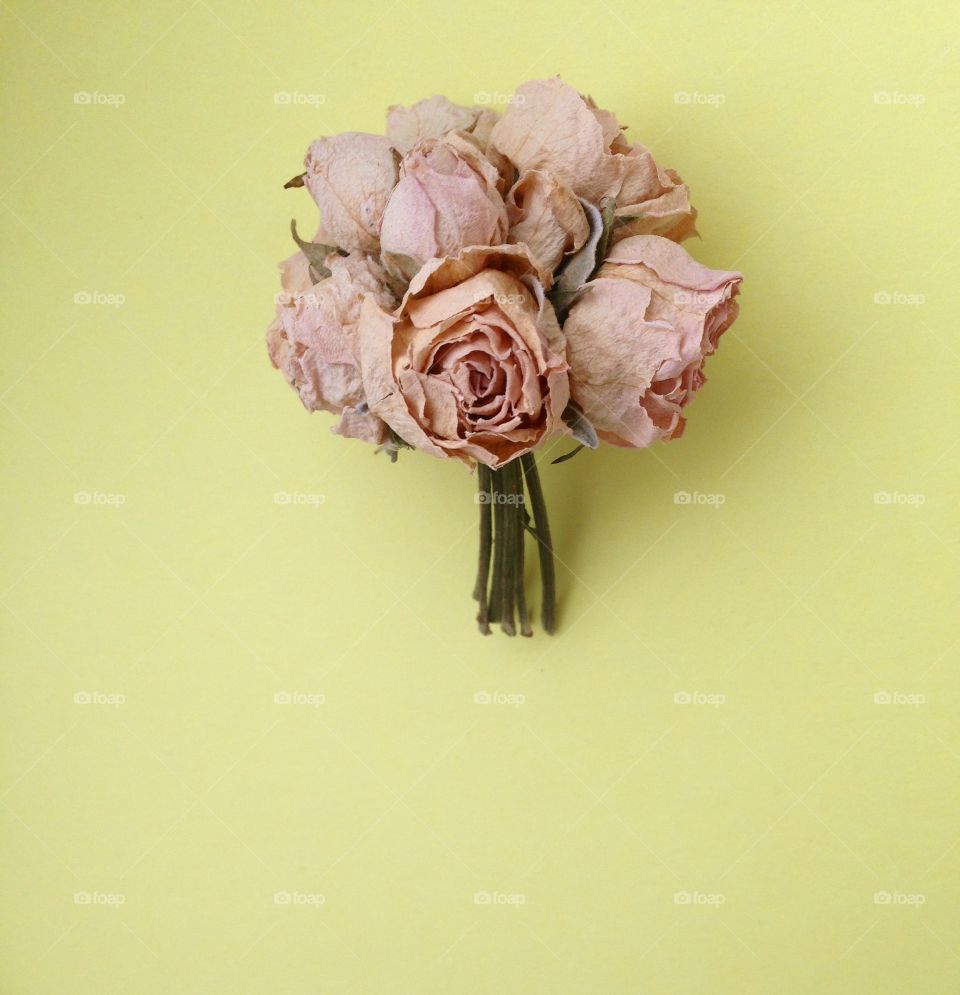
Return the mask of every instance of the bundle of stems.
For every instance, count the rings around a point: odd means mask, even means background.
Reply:
[[[499,623],[503,632],[511,636],[517,634],[517,623],[522,636],[532,636],[524,583],[525,539],[527,531],[534,537],[538,547],[543,599],[541,610],[541,623],[547,634],[553,634],[556,623],[556,589],[554,560],[545,501],[535,460],[531,453],[513,460],[497,470],[481,465],[478,471],[480,518],[479,563],[474,595],[479,607],[477,619],[479,629],[484,634],[490,634],[492,624]]]

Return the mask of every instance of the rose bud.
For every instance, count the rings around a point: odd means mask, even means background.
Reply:
[[[624,166],[624,179],[616,198],[615,223],[612,234],[614,242],[633,235],[654,234],[679,242],[697,234],[695,224],[697,213],[690,203],[689,189],[674,170],[660,168],[649,151],[637,142],[631,145],[619,137],[612,146],[615,151],[622,154]]]
[[[305,157],[305,182],[320,210],[322,223],[332,244],[349,251],[357,250],[373,254],[379,253],[379,229],[385,206],[398,177],[397,157],[387,138],[363,133],[349,132],[312,142]]]
[[[375,260],[359,254],[342,257],[334,253],[326,258],[325,265],[332,275],[312,285],[299,254],[280,264],[284,291],[277,296],[277,317],[267,332],[268,351],[273,364],[297,391],[308,411],[324,410],[343,416],[333,432],[378,443],[385,439],[385,425],[368,411],[356,355],[356,339],[362,299],[366,295],[386,307],[394,306],[394,299],[385,286],[386,275]]]
[[[507,196],[507,208],[510,221],[509,239],[511,243],[525,243],[544,270],[555,271],[566,256],[579,250],[589,238],[590,226],[581,203],[571,190],[552,174],[538,170],[532,170],[522,175]]]
[[[585,286],[584,295],[573,305],[565,323],[571,395],[603,440],[618,446],[642,448],[657,440],[677,438],[685,427],[681,411],[704,381],[703,360],[715,350],[719,336],[733,323],[739,310],[735,299],[743,277],[739,273],[711,270],[692,259],[680,245],[659,236],[643,235],[627,238],[614,246],[595,278]]]
[[[417,272],[427,259],[456,254],[464,247],[499,244],[505,241],[508,228],[506,208],[497,187],[499,174],[473,143],[453,133],[442,139],[427,139],[417,144],[402,160],[400,178],[387,203],[380,234],[381,247],[385,264],[390,271],[408,280]]]
[[[431,259],[414,277],[400,307],[391,315],[369,297],[364,301],[359,328],[361,371],[370,407],[406,444],[441,458],[455,457],[472,466],[477,461],[495,469],[531,450],[561,426],[560,418],[569,398],[563,337],[551,306],[542,292],[551,277],[537,266],[524,245],[468,248],[455,258]]]

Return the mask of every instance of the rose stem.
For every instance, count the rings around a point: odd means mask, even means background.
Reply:
[[[501,500],[502,516],[500,521],[503,535],[503,552],[501,590],[502,599],[500,617],[501,630],[510,637],[516,634],[514,615],[514,603],[516,591],[516,581],[515,525],[518,508],[515,497],[518,470],[515,462],[511,462],[501,469],[503,498]]]
[[[504,558],[502,522],[503,505],[500,500],[500,471],[490,470],[490,499],[492,510],[494,531],[493,540],[493,554],[492,577],[489,598],[488,620],[492,623],[498,622],[501,617],[502,603],[502,587]]]
[[[524,550],[526,526],[528,517],[525,506],[523,476],[518,463],[516,469],[517,514],[514,521],[515,525],[516,554],[515,558],[516,570],[516,598],[521,634],[528,637],[533,635],[529,620],[525,594],[524,575]]]
[[[530,498],[539,553],[543,598],[541,620],[545,633],[554,634],[556,621],[556,583],[553,551],[545,501],[535,460],[532,454],[528,453],[521,457],[525,479]]]
[[[478,485],[480,496],[480,515],[478,572],[473,596],[478,602],[477,622],[480,632],[485,635],[490,634],[487,599],[488,583],[491,557],[492,535],[492,510],[490,502],[492,487],[489,468],[481,464],[478,468]]]

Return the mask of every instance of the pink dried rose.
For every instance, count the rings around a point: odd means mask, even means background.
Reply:
[[[297,392],[308,411],[324,410],[341,416],[340,422],[332,429],[335,433],[377,443],[384,442],[386,426],[368,411],[356,354],[356,338],[362,300],[367,296],[385,307],[392,307],[396,302],[385,285],[386,274],[374,259],[355,253],[343,258],[335,253],[328,255],[323,263],[331,274],[314,284],[309,274],[306,256],[299,253],[280,264],[283,291],[277,296],[276,319],[267,330],[267,345],[271,360]]]
[[[616,197],[615,222],[611,239],[615,242],[632,235],[655,234],[679,242],[697,234],[695,224],[698,211],[690,204],[689,189],[674,170],[660,168],[647,148],[637,143],[630,145],[621,136],[613,143],[613,149],[622,156],[624,167],[624,178]]]
[[[689,191],[674,171],[661,169],[644,146],[627,142],[617,118],[558,78],[528,82],[518,89],[516,97],[492,133],[492,144],[523,172],[534,169],[552,172],[578,195],[598,205],[610,197],[616,199],[616,216],[625,227],[614,231],[614,238],[653,232],[678,241],[695,233],[696,212],[689,203]]]
[[[507,207],[510,220],[509,242],[524,242],[544,269],[555,271],[565,257],[579,250],[585,243],[590,233],[590,226],[583,208],[575,194],[553,174],[538,170],[532,170],[523,174],[507,195]]]
[[[618,158],[610,154],[610,146],[619,132],[619,126],[611,114],[601,111],[582,97],[578,91],[555,77],[550,79],[531,81],[520,86],[507,110],[493,129],[491,140],[495,148],[510,159],[522,173],[534,169],[552,172],[578,195],[596,203],[618,191],[623,175],[623,165]]]
[[[644,448],[659,439],[677,438],[685,427],[681,411],[704,381],[704,359],[714,352],[719,336],[733,323],[739,310],[735,299],[742,280],[740,273],[712,270],[694,261],[680,245],[659,236],[641,235],[628,238],[614,246],[600,270],[571,309],[565,323],[571,395],[603,440],[618,446]]]
[[[470,465],[477,462],[496,469],[533,448],[558,429],[569,396],[563,338],[551,305],[543,296],[543,286],[551,277],[537,266],[523,246],[470,247],[454,258],[432,259],[416,274],[399,308],[392,315],[369,296],[364,302],[359,327],[360,359],[364,388],[371,409],[408,445],[441,458],[455,457]]]
[[[443,96],[437,95],[419,101],[408,108],[396,104],[388,109],[386,135],[399,152],[406,153],[424,139],[445,137],[450,132],[472,132],[480,121],[484,122],[485,131],[489,134],[489,128],[486,124],[493,112],[483,108],[458,105]]]
[[[402,158],[400,178],[386,205],[380,235],[384,263],[391,272],[409,280],[429,258],[456,254],[466,246],[500,244],[506,240],[508,225],[506,206],[497,188],[499,173],[473,143],[454,133],[442,139],[426,139],[418,143]]]
[[[398,157],[387,138],[364,133],[348,132],[328,138],[321,138],[310,145],[305,158],[306,171],[304,181],[320,210],[322,223],[332,244],[346,250],[376,254],[379,250],[379,230],[387,200],[398,178]]]

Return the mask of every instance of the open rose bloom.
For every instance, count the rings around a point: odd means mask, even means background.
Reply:
[[[286,185],[306,188],[319,210],[319,228],[309,243],[292,230],[300,251],[282,263],[275,318],[267,332],[268,355],[309,409],[339,416],[333,432],[376,445],[394,460],[403,448],[457,461],[478,472],[481,551],[475,590],[481,632],[497,621],[506,633],[531,634],[523,580],[525,536],[530,532],[539,554],[543,592],[541,618],[546,632],[556,626],[553,552],[536,461],[605,444],[638,449],[679,437],[685,425],[684,410],[705,382],[704,363],[736,316],[741,274],[709,269],[696,262],[679,243],[698,233],[689,189],[676,172],[659,164],[649,149],[628,139],[617,117],[556,77],[522,84],[504,111],[458,105],[441,96],[389,109],[384,136],[353,132],[313,140],[304,159],[305,170]]]

